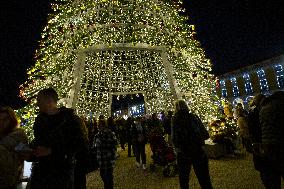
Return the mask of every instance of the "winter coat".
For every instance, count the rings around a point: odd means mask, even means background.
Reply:
[[[245,138],[249,138],[249,134],[248,123],[246,117],[239,117],[237,120],[237,124],[240,129],[240,133],[241,137]]]
[[[259,116],[259,108],[257,107],[253,107],[249,112],[247,119],[248,123],[248,126],[250,138],[251,138],[253,143],[261,143],[261,136],[262,136],[261,132],[261,128]]]
[[[19,143],[28,144],[28,139],[26,135],[22,129],[18,128],[16,128],[6,136],[0,138],[0,188],[3,189],[9,188],[13,187],[18,183],[22,176],[23,168],[24,161],[21,158],[19,154],[15,152],[15,148]]]
[[[279,92],[274,94],[269,97],[263,102],[261,111],[260,112],[260,120],[262,131],[262,143],[267,144],[280,145],[284,146],[284,115],[284,92]]]
[[[199,156],[199,153],[203,153],[203,151],[202,146],[206,143],[203,141],[207,139],[202,140],[198,135],[196,131],[196,128],[198,128],[195,115],[186,111],[178,111],[180,112],[176,112],[173,118],[172,123],[172,141],[175,147],[178,154],[182,156],[189,157]],[[209,135],[207,131],[205,132]]]
[[[259,116],[259,110],[260,108],[255,106],[249,111],[247,119],[248,123],[249,133],[250,139],[251,137],[251,142],[254,143],[260,144],[262,135],[261,132],[261,128]],[[253,160],[255,169],[260,171],[262,170],[266,170],[268,166],[267,163],[263,157],[259,152],[261,150],[257,147],[253,147]]]
[[[162,132],[164,132],[163,129],[162,122],[157,118],[153,119],[152,119],[148,121],[147,122],[147,126],[148,126],[147,130],[150,132],[153,130],[158,130]]]
[[[144,123],[141,123],[142,130],[140,132],[137,128],[137,126],[138,125],[134,124],[131,130],[132,142],[134,145],[137,144],[146,144],[148,140],[148,137],[146,128]],[[141,136],[142,138],[142,139],[140,142],[139,139]]]
[[[32,169],[31,182],[31,189],[35,189],[39,187],[43,189],[47,189],[56,187],[64,189],[72,189],[74,181],[73,179],[75,163],[75,155],[82,150],[85,146],[87,137],[85,132],[83,132],[82,128],[82,120],[76,115],[72,109],[60,108],[58,113],[54,115],[49,115],[42,113],[38,115],[35,121],[34,126],[34,134],[35,138],[33,142],[33,146],[43,146],[51,149],[51,154],[45,157],[34,158],[35,162]]]
[[[284,91],[278,92],[265,99],[265,100],[262,104],[262,108],[260,112],[260,121],[262,128],[262,145],[263,153],[265,157],[271,165],[277,172],[278,170],[280,174],[284,174],[284,123]]]
[[[113,132],[108,128],[102,128],[104,129],[100,129],[98,133],[95,137],[93,146],[96,151],[97,160],[99,165],[100,169],[108,169],[114,167],[116,156],[116,150],[117,150],[116,146],[118,143],[117,139],[114,132]]]
[[[251,108],[248,114],[247,121],[248,122],[249,134],[252,143],[256,143],[260,144],[261,142],[261,127],[259,117],[259,107],[254,106],[254,107]],[[259,152],[260,149],[256,147],[254,147],[253,152],[253,160],[255,169],[260,171],[263,170],[267,169],[267,164],[265,160]]]
[[[126,139],[128,143],[130,142],[131,144],[132,140],[132,127],[135,125],[133,121],[129,119],[128,121],[127,119],[126,130]]]
[[[76,162],[75,171],[81,172],[82,173],[86,173],[86,170],[89,169],[85,166],[88,166],[88,160],[89,144],[89,139],[87,126],[85,124],[83,120],[78,118],[78,123],[80,123],[80,126],[81,132],[83,135],[84,143],[81,144],[81,148],[80,149],[75,155]]]
[[[127,139],[127,122],[125,120],[121,119],[116,122],[117,129],[117,133],[115,133],[118,138],[119,136],[119,140],[122,145]]]
[[[164,130],[166,134],[171,135],[171,127],[172,117],[171,116],[167,116],[164,121]]]

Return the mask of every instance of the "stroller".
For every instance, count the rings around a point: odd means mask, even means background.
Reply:
[[[161,134],[155,133],[151,133],[149,137],[150,146],[153,154],[151,157],[153,161],[153,162],[150,166],[150,170],[153,171],[155,170],[156,166],[163,166],[163,175],[166,177],[173,177],[177,174],[177,170],[176,155],[174,151],[173,147],[169,146],[169,145],[165,140],[163,135]]]

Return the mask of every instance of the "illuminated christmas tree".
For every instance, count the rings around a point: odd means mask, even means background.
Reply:
[[[21,96],[31,103],[22,110],[33,116],[35,111],[35,96],[39,90],[48,87],[54,87],[60,95],[60,104],[76,109],[79,114],[85,115],[91,112],[97,117],[101,114],[106,116],[110,115],[110,108],[113,95],[122,95],[143,93],[145,101],[146,113],[150,113],[173,109],[173,104],[176,99],[184,98],[190,105],[191,109],[197,113],[205,120],[210,120],[214,115],[216,108],[212,101],[212,91],[214,87],[214,78],[211,73],[211,65],[209,60],[205,58],[205,54],[198,41],[194,39],[194,26],[189,24],[188,19],[181,15],[184,11],[180,2],[172,2],[168,0],[55,0],[52,4],[53,13],[50,15],[48,23],[42,33],[42,37],[39,48],[35,54],[36,64],[28,70],[29,80],[21,86]]]

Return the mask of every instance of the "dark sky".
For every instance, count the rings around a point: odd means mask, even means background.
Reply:
[[[283,17],[284,7],[280,5],[281,0],[229,0],[225,1],[219,0],[184,0],[184,4],[190,19],[190,23],[196,26],[197,35],[196,38],[201,42],[202,46],[205,50],[207,57],[212,60],[214,73],[219,74],[275,56],[284,53],[284,26]],[[36,0],[32,1],[22,0],[8,0],[0,3],[0,101],[0,105],[10,105],[17,106],[22,103],[17,98],[18,86],[26,80],[26,69],[34,64],[33,55],[38,44],[37,42],[40,38],[40,34],[47,21],[47,15],[50,10],[48,0]]]
[[[284,53],[284,6],[277,0],[229,0],[225,1],[215,0],[209,0],[205,1],[201,0],[186,0],[186,6],[188,9],[193,22],[197,28],[197,38],[201,43],[206,52],[207,56],[212,60],[214,73],[219,74],[233,70],[244,66],[249,65],[268,58]]]

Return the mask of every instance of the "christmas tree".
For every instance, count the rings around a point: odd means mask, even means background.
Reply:
[[[43,31],[39,47],[35,54],[36,64],[28,70],[28,81],[21,86],[20,95],[28,101],[29,105],[20,111],[31,115],[30,124],[35,113],[35,96],[39,90],[48,87],[53,87],[58,91],[60,98],[59,103],[68,107],[75,108],[79,114],[87,114],[91,112],[97,117],[101,114],[108,116],[110,112],[111,99],[113,95],[121,95],[142,93],[144,95],[146,112],[150,113],[173,109],[173,104],[176,99],[185,99],[189,104],[191,109],[199,115],[205,121],[211,120],[216,112],[216,108],[212,101],[212,92],[214,88],[214,77],[211,73],[211,65],[198,41],[194,39],[195,32],[194,27],[183,14],[182,2],[172,2],[168,0],[63,0],[54,0],[52,4],[52,12],[49,16],[48,24]]]

